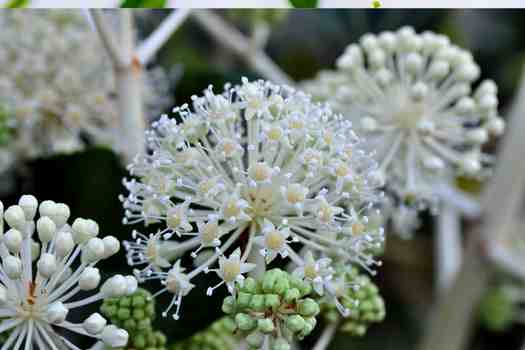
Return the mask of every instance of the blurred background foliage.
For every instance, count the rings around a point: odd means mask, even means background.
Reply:
[[[499,86],[500,110],[503,116],[510,103],[525,60],[525,28],[522,24],[525,19],[525,12],[497,10],[471,11],[463,10],[405,11],[376,9],[372,10],[293,10],[273,25],[267,51],[282,69],[297,80],[313,77],[318,70],[333,67],[336,58],[343,52],[344,48],[365,33],[396,29],[404,25],[411,25],[418,31],[431,30],[448,35],[453,42],[470,50],[482,69],[482,78],[494,79]],[[112,234],[123,240],[128,238],[133,228],[120,224],[124,213],[117,196],[124,191],[121,182],[127,171],[110,149],[94,148],[81,153],[38,160],[17,168],[15,184],[1,200],[10,205],[23,193],[34,193],[40,200],[47,199],[68,203],[72,210],[72,216],[92,218],[99,222],[104,234]],[[433,301],[432,226],[428,218],[420,233],[410,241],[390,236],[383,265],[376,279],[386,300],[387,314],[385,323],[373,326],[365,337],[357,339],[339,335],[329,349],[358,349],[407,350],[413,347],[422,329],[424,317]],[[177,105],[188,102],[193,94],[198,94],[211,83],[219,90],[226,81],[238,82],[242,76],[253,78],[258,76],[233,54],[212,40],[191,18],[170,40],[158,56],[158,63],[169,72],[179,72],[172,81],[171,90]],[[205,297],[205,291],[197,289],[184,299],[182,321],[159,318],[157,326],[166,333],[171,342],[183,339],[206,327],[221,314],[220,307],[223,295],[216,293],[213,298]],[[522,326],[505,327],[503,331],[490,330],[480,322],[472,349],[519,349],[525,330]],[[164,10],[140,10],[138,25],[141,36],[148,35],[169,12]],[[123,251],[121,254],[100,266],[108,274],[128,270]],[[248,31],[250,25],[239,19],[236,24],[242,31]],[[319,333],[315,333],[304,341],[308,349]],[[220,11],[230,21],[236,21],[234,17]],[[158,286],[145,286],[155,291]]]

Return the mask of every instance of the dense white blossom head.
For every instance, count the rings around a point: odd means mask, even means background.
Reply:
[[[382,228],[364,226],[358,235],[347,229],[357,222],[365,221],[371,204],[379,195],[373,174],[377,165],[362,148],[360,139],[354,134],[351,124],[324,104],[313,103],[308,95],[287,87],[276,86],[268,82],[243,80],[239,86],[226,85],[223,94],[215,94],[210,86],[202,96],[194,96],[192,106],[175,107],[176,119],[163,115],[147,135],[150,151],[147,155],[139,155],[129,169],[134,178],[123,182],[130,194],[121,197],[126,211],[125,223],[159,223],[163,229],[155,235],[138,237],[137,241],[126,244],[131,261],[146,267],[136,272],[139,279],[159,278],[165,286],[168,274],[158,254],[171,261],[183,250],[191,251],[195,267],[187,272],[179,268],[178,281],[187,283],[202,272],[214,271],[231,292],[235,283],[242,283],[244,273],[252,269],[254,257],[262,255],[261,263],[270,262],[278,256],[291,259],[297,265],[304,266],[304,259],[296,252],[303,247],[319,256],[329,256],[334,260],[360,264],[367,268],[375,263],[371,251],[383,242]],[[170,243],[170,249],[154,249],[157,255],[151,255],[152,239],[158,248]],[[175,289],[174,303],[180,306],[181,289]],[[176,237],[178,246],[167,240]]]
[[[24,195],[20,199],[18,204],[6,208],[0,203],[0,334],[5,333],[4,349],[80,349],[67,338],[67,333],[73,333],[92,338],[98,343],[111,347],[121,347],[126,345],[128,336],[126,331],[113,326],[107,326],[105,320],[98,314],[91,315],[83,322],[75,323],[67,316],[79,313],[78,309],[106,298],[125,296],[133,294],[138,287],[135,277],[116,275],[101,283],[101,274],[95,266],[98,262],[116,254],[119,249],[118,240],[110,236],[98,238],[98,226],[93,220],[79,219],[75,220],[72,226],[67,223],[70,213],[67,205],[50,201],[44,201],[39,204],[34,196]],[[37,220],[37,210],[40,216]]]
[[[369,147],[375,150],[379,166],[376,177],[386,183],[386,189],[400,206],[406,206],[392,215],[396,216],[438,203],[436,189],[443,185],[450,185],[456,175],[481,176],[485,173],[484,166],[491,159],[482,152],[482,146],[494,135],[500,135],[504,129],[504,122],[498,115],[497,88],[493,81],[486,80],[473,88],[481,73],[470,52],[451,44],[447,37],[430,32],[418,34],[411,27],[404,27],[395,32],[386,31],[378,34],[366,34],[355,44],[350,44],[336,62],[337,70],[321,72],[317,78],[304,84],[305,89],[313,94],[315,98],[326,101],[337,111],[353,122],[357,131],[366,140]],[[408,215],[402,221],[411,227],[417,215]]]
[[[115,145],[114,136],[117,119],[116,91],[113,71],[110,60],[104,53],[102,43],[80,10],[27,11],[4,11],[0,12],[0,48],[0,106],[4,105],[13,116],[15,133],[5,148],[13,161],[75,151],[83,149],[87,141],[91,144]],[[145,72],[143,80],[144,97],[152,113],[159,113],[157,106],[166,106],[167,82],[164,76],[154,70]]]

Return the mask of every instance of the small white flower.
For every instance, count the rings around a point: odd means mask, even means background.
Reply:
[[[305,254],[303,263],[294,270],[293,274],[308,281],[312,283],[313,287],[317,294],[321,296],[324,294],[324,288],[326,283],[331,280],[334,273],[334,269],[330,266],[332,262],[330,258],[321,258],[316,260],[313,255],[312,251],[307,251]]]
[[[64,204],[45,201],[39,205],[35,197],[26,195],[21,197],[18,205],[11,206],[4,212],[0,201],[0,238],[3,234],[4,220],[12,228],[5,233],[0,241],[1,262],[0,269],[0,333],[10,332],[2,346],[6,349],[33,349],[79,348],[69,341],[60,329],[95,339],[107,346],[126,346],[128,333],[113,326],[106,326],[95,313],[79,324],[67,320],[71,314],[79,314],[77,309],[107,298],[124,296],[133,294],[138,286],[134,277],[117,275],[110,278],[100,287],[100,273],[94,266],[99,262],[117,253],[119,249],[118,241],[112,237],[98,238],[98,225],[92,220],[76,220],[72,228],[67,222],[69,215],[69,208]],[[38,208],[40,219],[34,218]],[[35,243],[38,236],[40,244]]]
[[[244,280],[244,274],[254,269],[256,265],[251,263],[245,263],[241,262],[241,251],[239,247],[227,258],[224,256],[219,257],[219,268],[214,270],[208,270],[211,271],[215,271],[222,280],[219,284],[214,287],[208,288],[207,293],[208,295],[212,295],[213,291],[222,284],[226,284],[228,290],[231,294],[235,294],[235,283],[239,284],[242,287]]]
[[[435,191],[441,185],[454,186],[455,175],[481,176],[485,174],[483,165],[490,162],[490,157],[482,152],[482,148],[491,135],[498,136],[503,132],[505,123],[498,115],[497,86],[490,80],[483,81],[471,92],[472,86],[480,75],[480,68],[474,61],[471,53],[452,44],[446,36],[428,32],[419,34],[409,27],[404,27],[395,32],[386,31],[381,33],[364,35],[357,44],[351,44],[338,59],[336,70],[321,72],[317,78],[304,84],[304,88],[320,100],[328,102],[332,107],[353,122],[357,131],[366,138],[369,149],[375,150],[379,166],[376,177],[383,180],[390,197],[400,204],[410,199],[415,212],[430,206],[435,208],[441,194]],[[332,173],[350,179],[353,169],[344,165],[332,165]]]
[[[283,258],[286,258],[289,254],[290,247],[287,245],[293,241],[287,239],[290,237],[290,229],[287,227],[282,227],[276,228],[272,222],[265,220],[262,229],[262,235],[258,236],[254,238],[254,243],[264,248],[260,252],[265,258],[267,264],[274,260],[277,255],[279,255]]]

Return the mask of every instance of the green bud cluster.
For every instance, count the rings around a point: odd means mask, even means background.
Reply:
[[[129,334],[129,342],[127,347],[119,350],[166,350],[166,338],[163,333],[154,329],[152,323],[155,318],[155,304],[151,295],[148,291],[139,288],[134,294],[125,297],[106,299],[101,308],[101,312],[109,319],[111,323],[126,330]]]
[[[12,125],[10,125],[11,117],[8,109],[4,104],[0,103],[0,147],[7,145],[8,142],[11,136],[12,130]]]
[[[341,331],[345,332],[353,336],[364,336],[371,323],[378,323],[384,320],[386,313],[384,300],[381,296],[378,288],[367,275],[359,273],[357,269],[353,267],[344,270],[346,280],[354,286],[347,289],[347,295],[339,299],[342,305],[349,310],[349,315],[342,320]],[[337,309],[333,298],[323,297],[321,301],[322,315],[327,322],[336,322],[342,319],[341,313]]]
[[[225,317],[214,322],[211,326],[204,330],[195,334],[188,339],[170,346],[170,350],[234,350],[238,348],[239,344],[239,339],[232,334],[236,326],[234,322],[229,317]]]
[[[266,340],[270,342],[272,350],[290,350],[290,343],[293,338],[301,339],[311,333],[316,324],[316,316],[321,312],[317,301],[309,297],[312,292],[312,286],[307,282],[286,272],[279,269],[274,269],[266,272],[261,280],[256,280],[250,277],[245,280],[243,287],[238,287],[236,296],[229,296],[224,299],[222,308],[235,324],[234,330],[241,334],[252,348],[260,348]]]
[[[286,19],[288,13],[288,9],[232,9],[227,12],[229,18],[236,22],[241,22],[242,24],[253,25],[259,23],[263,23],[269,25],[276,25]]]
[[[499,286],[487,292],[480,304],[479,313],[481,323],[487,328],[492,331],[496,331],[500,332],[508,329],[514,321],[518,312],[519,305],[515,303],[507,289],[503,286]]]

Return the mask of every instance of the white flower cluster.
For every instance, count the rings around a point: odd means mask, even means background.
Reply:
[[[75,151],[84,148],[87,139],[90,143],[105,144],[112,144],[117,119],[116,98],[114,76],[109,59],[105,54],[100,40],[85,18],[79,10],[42,10],[38,11],[1,11],[0,16],[0,87],[0,105],[4,106],[14,115],[16,132],[9,145],[2,152],[8,154],[13,161]],[[159,74],[148,72],[144,79],[145,98],[149,105],[154,106],[164,103],[168,82],[161,80]]]
[[[61,329],[96,339],[98,343],[113,347],[121,347],[126,345],[128,338],[127,332],[107,323],[100,314],[94,313],[81,323],[73,323],[67,319],[70,312],[105,298],[124,296],[132,294],[138,288],[135,277],[118,275],[106,280],[99,289],[101,274],[95,266],[99,261],[106,259],[118,252],[120,248],[119,240],[111,236],[107,236],[102,239],[98,238],[99,227],[93,220],[77,218],[71,226],[66,223],[71,213],[67,205],[44,200],[39,206],[35,197],[26,194],[20,198],[18,205],[11,206],[4,211],[3,205],[0,201],[0,334],[10,331],[2,349],[80,349],[62,335]],[[4,221],[11,227],[4,232]],[[97,292],[89,297],[84,295],[90,292]],[[38,209],[40,219],[35,218]]]
[[[305,89],[313,94],[315,98],[326,101],[336,110],[355,123],[355,127],[370,148],[375,150],[379,166],[379,176],[385,180],[387,190],[401,204],[396,215],[402,217],[399,221],[406,227],[417,218],[417,212],[410,212],[438,203],[435,191],[442,185],[450,184],[456,175],[479,176],[483,174],[483,164],[490,162],[490,158],[482,152],[482,147],[492,135],[500,135],[504,130],[504,122],[498,115],[497,88],[493,81],[485,80],[472,92],[471,86],[480,76],[480,68],[474,61],[471,53],[452,44],[447,37],[430,32],[418,34],[410,27],[404,27],[395,32],[386,31],[378,34],[367,34],[360,38],[359,44],[351,44],[337,61],[337,70],[321,72],[317,78],[304,84]]]
[[[215,94],[210,86],[201,97],[194,96],[192,109],[187,104],[173,111],[179,115],[171,119],[164,114],[147,136],[151,153],[138,157],[128,169],[137,179],[123,181],[130,194],[122,199],[126,212],[125,223],[162,223],[163,229],[154,234],[146,235],[134,232],[135,242],[126,242],[129,264],[146,266],[143,270],[135,270],[139,280],[160,279],[164,287],[159,293],[169,292],[175,295],[169,308],[178,306],[174,316],[178,317],[181,300],[194,286],[190,281],[201,272],[215,271],[232,293],[235,283],[242,283],[244,273],[254,268],[255,258],[262,255],[261,264],[269,263],[277,256],[290,258],[308,278],[329,280],[327,259],[359,264],[366,268],[376,264],[372,251],[383,243],[383,230],[369,220],[370,205],[379,195],[373,174],[377,164],[362,150],[361,141],[354,133],[350,123],[332,112],[327,105],[313,103],[308,95],[286,87],[279,87],[268,82],[243,79],[242,84],[234,87],[226,84],[224,94]],[[192,250],[195,268],[187,273],[178,260],[172,267],[170,262],[186,250]],[[296,252],[300,248],[309,253],[306,260]],[[181,239],[176,242],[164,241],[174,236]],[[321,260],[320,265],[313,261],[313,254]],[[218,261],[218,269],[210,269]],[[207,294],[212,294],[214,287],[210,287]],[[223,254],[233,251],[227,259]]]

